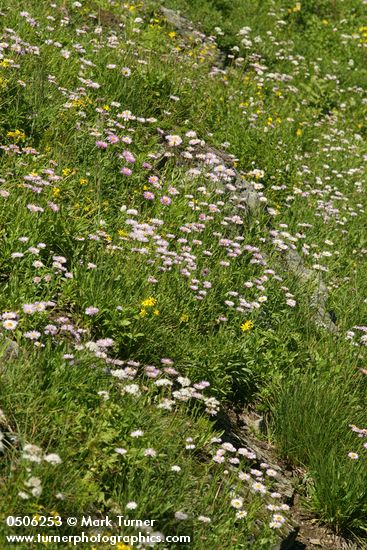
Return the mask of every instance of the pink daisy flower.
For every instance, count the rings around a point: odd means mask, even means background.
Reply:
[[[96,147],[100,149],[106,149],[108,146],[107,142],[99,140],[97,140],[96,143]]]

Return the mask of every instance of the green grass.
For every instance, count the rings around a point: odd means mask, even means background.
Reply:
[[[0,362],[0,407],[6,418],[0,427],[6,435],[0,469],[2,514],[104,515],[124,511],[128,501],[137,501],[139,517],[157,519],[158,530],[193,529],[195,549],[231,544],[235,548],[269,548],[279,531],[272,528],[268,500],[250,491],[248,481],[238,480],[238,467],[248,472],[254,464],[236,454],[242,465],[214,460],[215,415],[205,413],[205,398],[215,398],[214,407],[254,405],[270,418],[268,436],[283,457],[308,470],[304,501],[322,521],[353,536],[365,531],[366,448],[349,425],[365,428],[366,290],[366,213],[365,177],[367,101],[365,91],[367,37],[361,1],[294,3],[282,0],[269,2],[171,0],[163,5],[179,10],[212,39],[183,36],[162,17],[159,1],[137,3],[55,1],[55,5],[9,1],[3,8],[0,71],[1,181],[0,214],[1,247],[0,266],[2,333],[19,345],[19,358]],[[306,266],[322,277],[328,288],[327,310],[335,314],[338,331],[333,335],[314,323],[313,283],[304,284],[287,269],[282,248],[297,248]],[[250,217],[241,199],[241,182],[246,182],[263,196],[263,207]],[[21,450],[29,443],[60,456],[62,465],[25,460]],[[241,496],[247,517],[238,519],[230,500]],[[177,372],[166,376],[161,359],[169,358]],[[30,475],[42,481],[41,493],[27,485]],[[179,135],[183,143],[170,147],[168,135]],[[175,522],[175,512],[186,512],[188,521]],[[175,393],[187,383],[194,395]],[[167,409],[157,407],[163,398],[172,400]],[[188,436],[194,439],[195,449],[185,449]],[[40,304],[39,310],[27,313],[27,304]],[[131,431],[142,429],[142,438],[131,438]],[[120,139],[103,148],[110,134]],[[218,150],[225,150],[234,160],[223,159]],[[114,450],[122,446],[129,451],[123,457]],[[135,398],[123,390],[132,383]],[[17,438],[9,442],[9,424]],[[172,464],[182,467],[179,473],[170,472]],[[167,387],[154,382],[168,377]],[[153,447],[156,457],[143,455]],[[7,324],[6,311],[16,324]],[[234,167],[242,179],[233,179]],[[358,461],[347,456],[357,451]]]
[[[362,445],[356,445],[356,437],[351,431],[348,438],[344,432],[351,417],[357,424],[364,421],[364,395],[356,389],[354,380],[349,376],[332,374],[321,379],[314,372],[306,371],[288,382],[281,390],[275,409],[275,435],[281,448],[290,458],[300,462],[308,467],[313,482],[308,489],[312,499],[312,505],[318,512],[323,521],[331,521],[343,528],[363,527],[366,497],[364,483],[365,470],[362,460],[351,469],[348,453]],[[317,429],[315,419],[319,420]]]

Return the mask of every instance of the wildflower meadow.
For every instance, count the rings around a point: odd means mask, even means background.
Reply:
[[[367,1],[358,0],[3,0],[0,8],[0,548],[71,548],[131,550],[137,548],[216,550],[367,549],[367,171]]]

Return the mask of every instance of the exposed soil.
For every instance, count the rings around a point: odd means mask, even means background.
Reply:
[[[325,526],[319,525],[317,517],[304,509],[301,504],[299,495],[295,494],[294,498],[294,502],[291,508],[291,512],[292,518],[296,521],[299,526],[299,532],[292,550],[317,550],[317,548],[324,550],[365,550],[367,547],[366,545],[360,545],[347,540],[341,536],[336,535],[332,530]]]

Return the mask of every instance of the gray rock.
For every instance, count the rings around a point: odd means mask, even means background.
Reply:
[[[19,348],[18,344],[14,341],[6,337],[0,338],[0,365],[8,362],[15,359],[19,356]]]
[[[260,434],[265,432],[265,420],[263,416],[256,413],[251,412],[251,413],[244,411],[241,415],[241,419],[250,429],[250,430],[256,434]]]
[[[191,21],[182,16],[177,12],[171,9],[162,6],[159,10],[168,23],[184,38],[197,43],[208,44],[208,43],[213,44],[209,37],[196,29]],[[213,59],[218,66],[224,66],[225,54],[216,47]]]
[[[191,22],[172,9],[161,7],[160,10],[162,14],[169,24],[170,24],[177,29],[177,31],[184,35],[191,35],[193,32],[193,26]]]
[[[0,408],[0,453],[6,453],[7,448],[17,446],[19,443],[19,439],[17,435],[13,430],[7,418]]]

